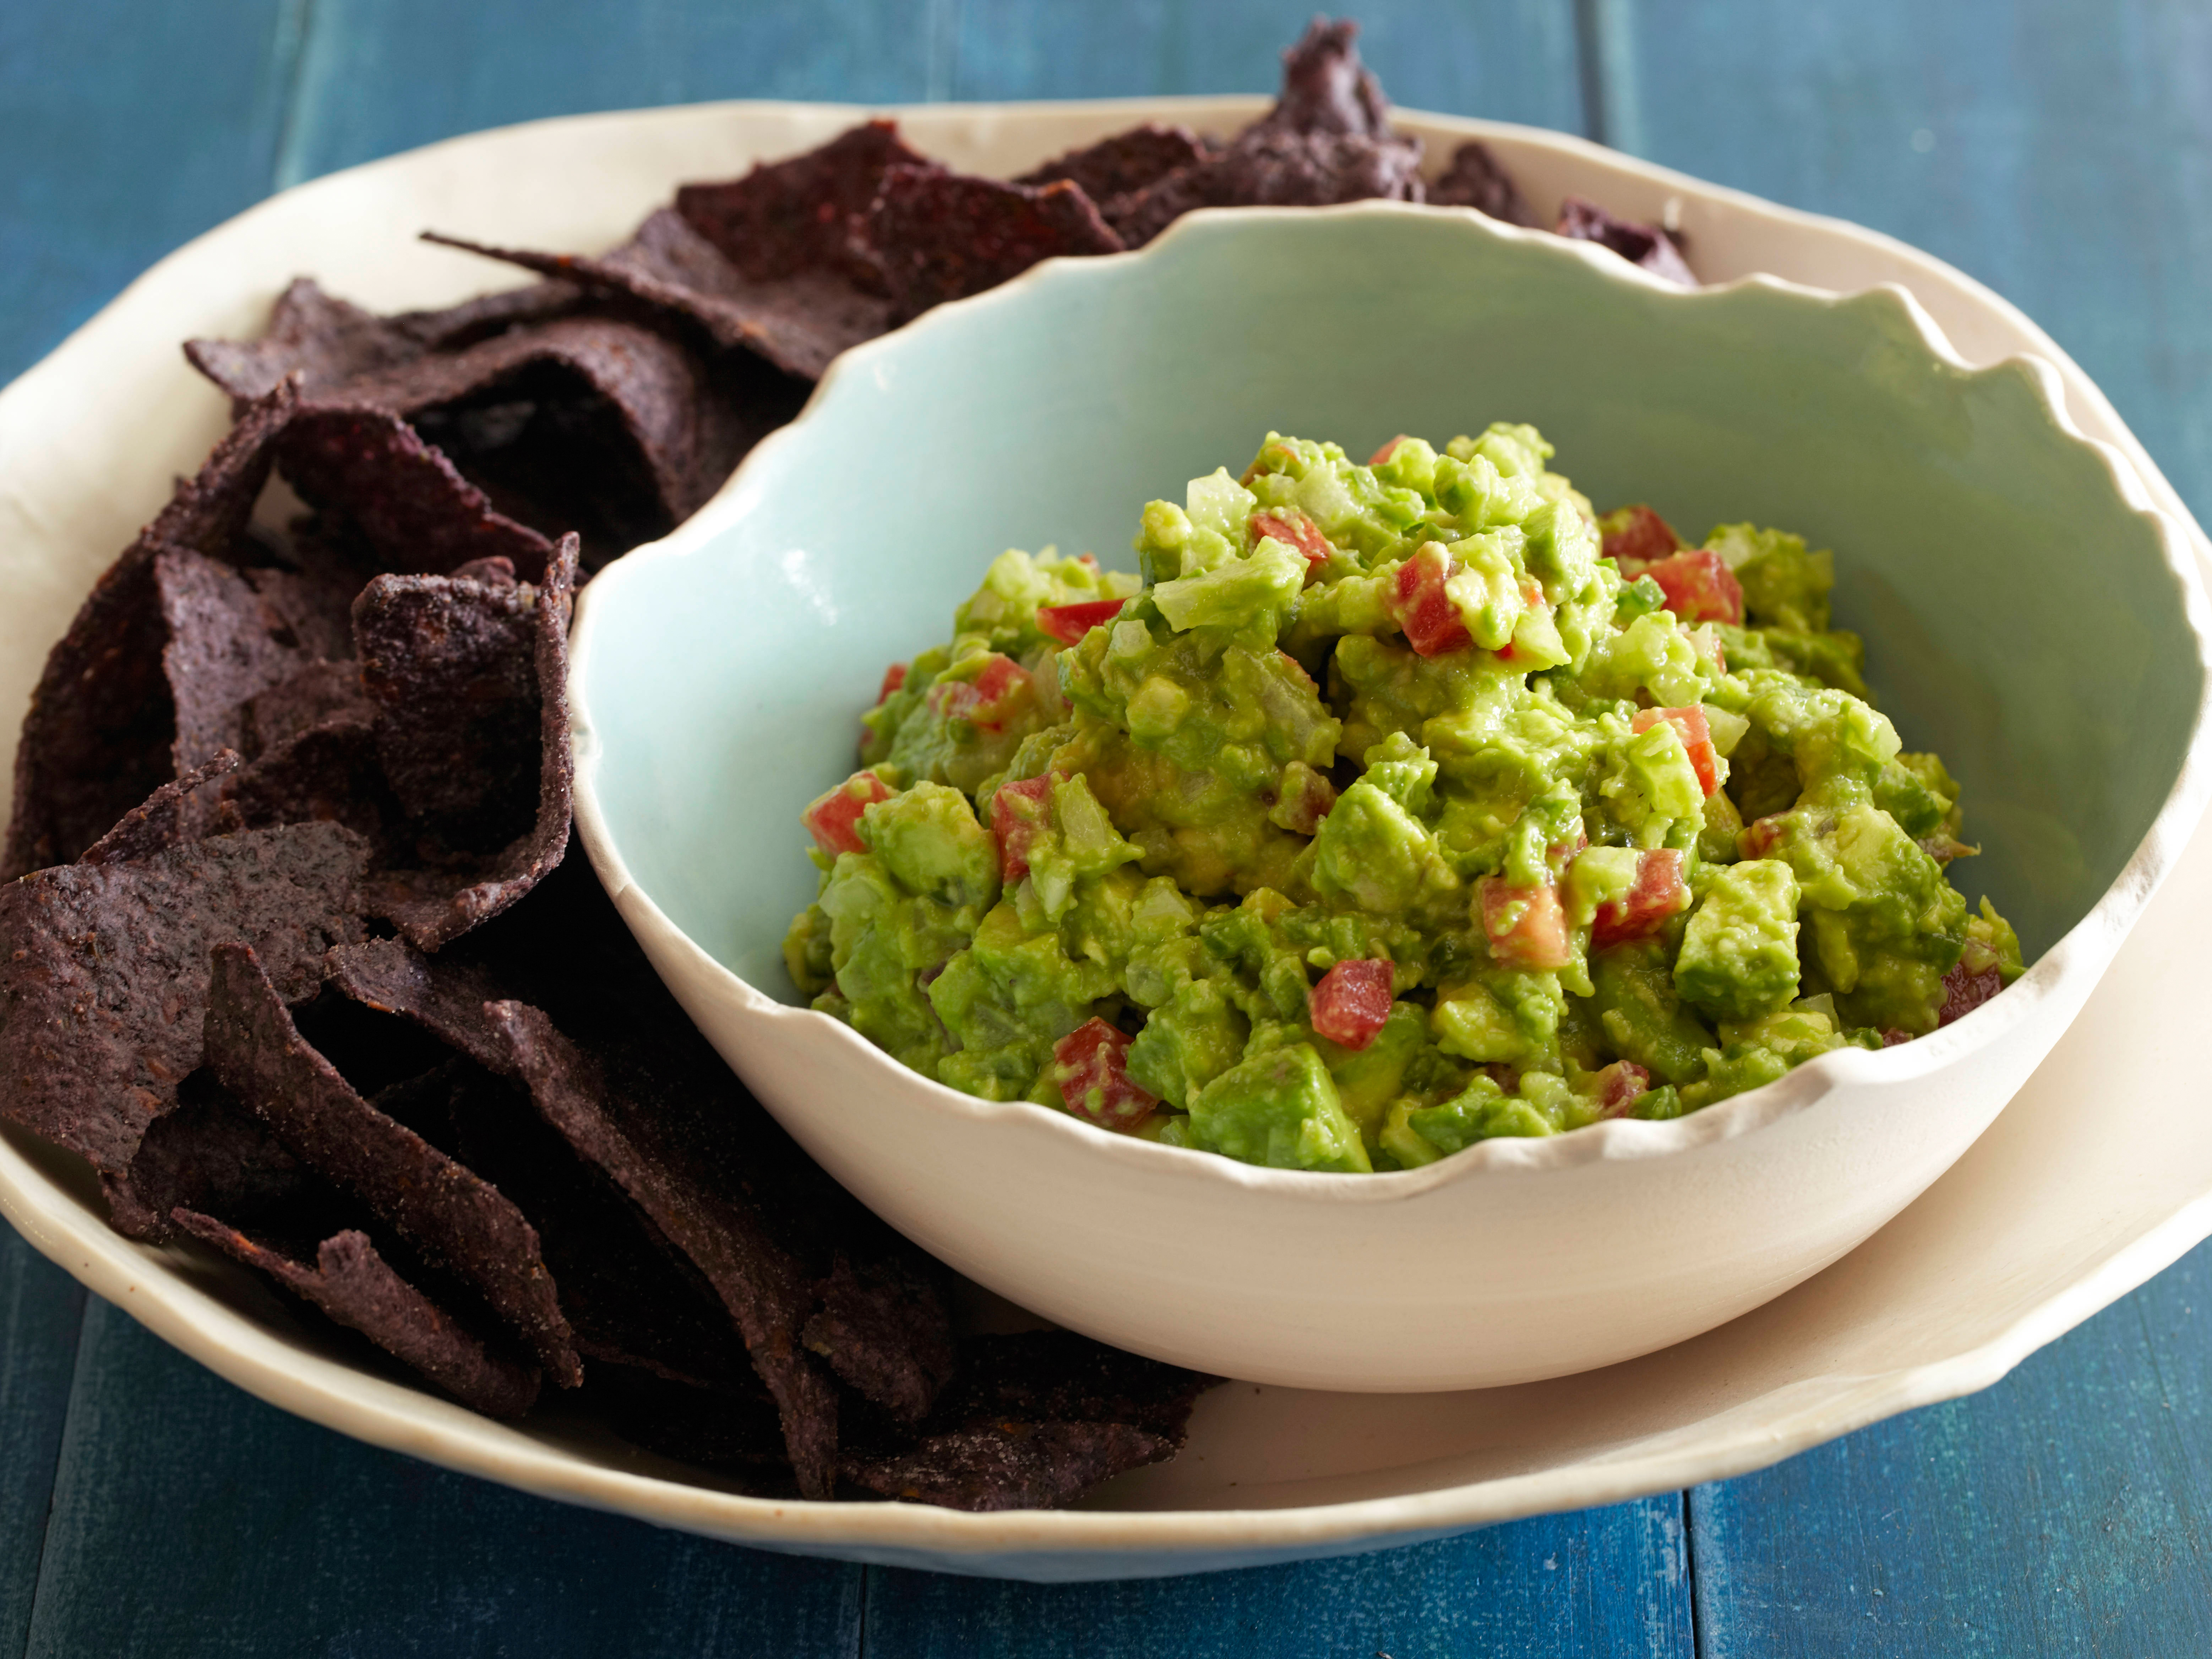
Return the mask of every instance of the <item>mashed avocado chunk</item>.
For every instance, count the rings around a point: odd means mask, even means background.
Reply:
[[[806,809],[820,891],[787,934],[785,957],[799,993],[920,1073],[972,1095],[1060,1108],[1104,1127],[1280,1169],[1352,1173],[1422,1166],[1488,1138],[1556,1135],[1612,1118],[1670,1119],[1771,1081],[1822,1053],[1905,1042],[1966,1014],[2023,971],[2018,939],[1985,898],[1971,912],[1948,868],[1967,854],[1959,784],[1935,755],[1909,752],[1869,692],[1860,639],[1831,627],[1834,557],[1780,530],[1724,524],[1690,548],[1647,506],[1596,517],[1533,427],[1500,424],[1443,447],[1401,436],[1359,465],[1336,445],[1272,434],[1241,476],[1219,469],[1139,514],[1135,574],[1054,554],[1002,553],[954,617],[951,641],[891,668],[864,724],[860,771]]]

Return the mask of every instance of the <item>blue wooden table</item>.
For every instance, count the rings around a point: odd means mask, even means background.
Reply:
[[[1919,1412],[1743,1480],[1355,1560],[1182,1580],[1045,1589],[784,1559],[543,1503],[366,1448],[264,1407],[169,1350],[0,1230],[0,1656],[403,1654],[906,1656],[1436,1655],[2190,1654],[2212,1651],[2212,1250],[2209,1246],[1975,1398]],[[1399,102],[1572,130],[1693,173],[1890,231],[1963,267],[2024,307],[2096,377],[2202,519],[2212,503],[2212,7],[2185,0],[1368,0],[1364,52]],[[27,367],[161,252],[289,183],[462,131],[553,113],[735,96],[907,101],[1267,89],[1307,0],[1147,0],[1117,8],[1000,0],[17,0],[0,8],[0,380]]]

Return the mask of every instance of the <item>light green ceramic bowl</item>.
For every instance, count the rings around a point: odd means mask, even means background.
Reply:
[[[1610,1363],[1685,1338],[1772,1297],[1852,1246],[1924,1188],[1984,1127],[2068,1024],[2195,823],[2206,794],[2207,612],[2177,526],[2150,509],[2126,465],[2058,416],[2051,371],[2026,359],[1969,373],[1901,290],[1837,298],[1763,279],[1693,293],[1650,279],[1607,252],[1451,211],[1370,204],[1338,210],[1198,214],[1142,253],[1053,264],[847,356],[796,423],[769,439],[694,521],[600,574],[582,598],[573,675],[583,841],[659,967],[712,1040],[806,1147],[868,1203],[964,1273],[1060,1322],[1158,1356],[1255,1379],[1346,1389],[1486,1386]],[[1601,506],[1645,500],[1686,531],[1748,518],[1837,550],[1838,623],[1866,635],[1869,677],[1910,748],[1937,750],[1965,785],[1968,834],[1985,852],[1956,873],[2015,921],[2034,967],[2017,987],[1955,1026],[1899,1050],[1829,1055],[1769,1087],[1673,1124],[1613,1123],[1544,1142],[1489,1142],[1424,1170],[1370,1177],[1297,1175],[1115,1138],[1043,1108],[974,1102],[903,1070],[835,1022],[794,1006],[779,944],[814,888],[799,811],[854,767],[856,725],[885,666],[947,635],[951,610],[1002,548],[1088,550],[1124,568],[1141,504],[1221,464],[1239,469],[1271,428],[1366,451],[1401,430],[1441,441],[1498,419],[1534,422],[1558,446],[1558,464]]]

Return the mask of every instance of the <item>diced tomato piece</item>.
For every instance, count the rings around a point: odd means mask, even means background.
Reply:
[[[1334,550],[1316,525],[1303,514],[1292,513],[1259,512],[1253,514],[1249,522],[1254,544],[1267,537],[1297,548],[1312,567],[1327,563]]]
[[[973,681],[941,680],[933,686],[928,697],[933,708],[949,717],[964,719],[984,731],[997,732],[1033,690],[1028,672],[1004,654],[992,653]]]
[[[1718,553],[1705,549],[1685,550],[1643,568],[1639,574],[1652,577],[1666,596],[1666,607],[1685,623],[1712,621],[1740,625],[1743,619],[1743,593],[1739,581]]]
[[[1264,446],[1239,481],[1248,488],[1255,477],[1280,471],[1297,460],[1295,447],[1286,442]]]
[[[1500,877],[1484,877],[1477,885],[1482,923],[1494,956],[1503,965],[1536,972],[1566,967],[1574,959],[1564,911],[1553,886],[1516,887]]]
[[[1280,817],[1273,820],[1297,834],[1310,836],[1316,834],[1322,821],[1327,817],[1337,800],[1338,793],[1328,777],[1304,768],[1285,797],[1286,805]]]
[[[1622,1116],[1632,1103],[1651,1086],[1650,1073],[1643,1067],[1625,1059],[1610,1064],[1596,1074],[1598,1101],[1601,1115],[1609,1118]]]
[[[1126,1055],[1132,1039],[1102,1018],[1093,1018],[1054,1045],[1054,1074],[1068,1111],[1101,1127],[1126,1133],[1139,1127],[1158,1104],[1158,1098],[1129,1079],[1126,1072]]]
[[[1962,962],[1955,965],[1943,978],[1944,999],[1937,1020],[1938,1027],[1948,1026],[1996,995],[2002,988],[2002,973],[1996,966],[1991,966],[1975,971]]]
[[[903,687],[908,676],[908,665],[903,663],[894,663],[886,669],[879,690],[878,700],[878,705]]]
[[[867,805],[890,798],[894,792],[873,772],[861,771],[808,805],[802,814],[802,822],[823,851],[833,857],[842,853],[860,853],[868,850],[857,834],[856,824]]]
[[[1453,569],[1452,561],[1439,543],[1425,543],[1396,573],[1393,594],[1395,616],[1410,647],[1421,656],[1431,657],[1470,647],[1473,641],[1444,588]]]
[[[1650,506],[1638,504],[1607,516],[1610,520],[1626,515],[1626,525],[1604,532],[1601,543],[1602,556],[1625,562],[1623,574],[1631,578],[1636,573],[1626,565],[1654,562],[1668,558],[1682,546],[1679,536]]]
[[[1547,845],[1546,853],[1547,866],[1555,871],[1561,872],[1589,844],[1582,821],[1577,818],[1570,835],[1565,839]]]
[[[1367,1048],[1387,1022],[1393,1005],[1394,967],[1389,960],[1344,960],[1331,967],[1309,994],[1309,1019],[1316,1034],[1354,1050]]]
[[[1540,583],[1532,579],[1525,579],[1520,585],[1520,592],[1524,605],[1532,610],[1546,604],[1546,597]],[[1498,659],[1502,662],[1510,663],[1516,659],[1515,642],[1509,639],[1497,652]]]
[[[1682,854],[1676,849],[1662,848],[1640,851],[1636,878],[1626,898],[1599,904],[1593,922],[1592,944],[1602,947],[1654,933],[1668,918],[1687,908],[1692,897],[1682,873]]]
[[[1048,774],[1034,778],[1003,783],[992,796],[992,826],[999,845],[1004,880],[1010,884],[1024,879],[1029,872],[1028,854],[1036,832],[1048,824],[1050,793],[1054,775]]]
[[[1752,859],[1770,856],[1790,836],[1796,821],[1794,814],[1784,812],[1753,820],[1739,833],[1737,842],[1739,854],[1742,858]]]
[[[1704,795],[1710,798],[1719,787],[1718,755],[1711,736],[1708,720],[1701,704],[1682,707],[1645,709],[1636,714],[1632,722],[1633,731],[1641,734],[1663,719],[1675,726],[1695,772]]]
[[[1397,447],[1407,440],[1407,434],[1401,434],[1395,436],[1381,447],[1370,456],[1368,464],[1370,467],[1379,467],[1388,463]]]
[[[1885,1048],[1901,1045],[1913,1041],[1913,1034],[1896,1027],[1884,1028],[1881,1033],[1881,1044]]]
[[[1103,599],[1038,608],[1036,623],[1042,632],[1067,646],[1079,644],[1092,628],[1110,622],[1120,614],[1124,600]]]

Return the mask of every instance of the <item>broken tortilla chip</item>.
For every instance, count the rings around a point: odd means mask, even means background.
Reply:
[[[1180,1445],[1195,1399],[1221,1379],[1114,1348],[1073,1332],[1054,1329],[970,1337],[962,1344],[962,1374],[933,1416],[933,1425],[974,1423],[1002,1417],[1038,1421],[1054,1419],[1127,1422]]]
[[[778,1414],[773,1400],[755,1383],[752,1390],[701,1387],[665,1376],[647,1368],[611,1362],[595,1363],[578,1403],[602,1415],[617,1432],[647,1450],[690,1465],[737,1477],[748,1490],[768,1493],[790,1493],[792,1484]]]
[[[1178,125],[1147,123],[1060,155],[1011,180],[1018,185],[1039,186],[1063,179],[1079,185],[1094,203],[1103,205],[1115,198],[1147,186],[1180,168],[1206,161],[1212,153],[1209,146],[1189,129]]]
[[[286,995],[304,995],[318,982],[325,951],[361,937],[358,890],[368,857],[362,839],[337,825],[304,825],[185,842],[135,860],[49,867],[0,889],[0,1115],[83,1156],[106,1178],[124,1176],[150,1121],[174,1106],[179,1084],[201,1063],[203,1021],[210,993],[209,950],[221,941],[246,940],[258,948],[274,982]]]
[[[830,1382],[800,1346],[799,1332],[813,1298],[800,1262],[771,1240],[744,1197],[684,1166],[661,1132],[665,1126],[613,1097],[602,1068],[560,1033],[540,1010],[507,1001],[489,1008],[539,1111],[582,1157],[616,1182],[676,1249],[695,1264],[717,1293],[743,1335],[753,1364],[778,1404],[789,1457],[802,1494],[823,1498],[831,1493],[836,1449],[837,1400]]]
[[[356,713],[340,713],[282,741],[222,781],[215,827],[222,831],[270,829],[283,825],[314,823],[340,823],[362,838],[373,870],[386,863],[404,836],[404,815],[384,778],[378,759],[373,720]]]
[[[246,409],[194,478],[179,484],[169,503],[99,580],[63,638],[52,647],[25,720],[15,763],[14,804],[0,880],[56,864],[92,842],[175,773],[173,711],[161,671],[164,634],[152,567],[159,549],[173,546],[218,559],[233,554],[270,468],[273,441],[295,411],[297,391],[285,384]]]
[[[906,1450],[873,1455],[849,1454],[840,1461],[841,1477],[883,1497],[977,1512],[1051,1507],[1070,1503],[1111,1476],[1173,1456],[1174,1444],[1135,1425],[1118,1422],[1056,1421],[1033,1423],[1007,1421],[930,1434]]]
[[[769,282],[815,270],[839,273],[864,292],[889,292],[871,240],[870,215],[891,167],[942,170],[902,142],[893,122],[873,119],[849,130],[811,153],[757,166],[737,180],[683,185],[676,194],[675,210],[750,282]]]
[[[1359,26],[1349,18],[1334,21],[1316,15],[1301,39],[1283,52],[1284,74],[1277,103],[1256,126],[1306,135],[1346,135],[1378,140],[1390,137],[1389,106],[1373,75],[1364,67],[1355,45]]]
[[[1241,132],[1224,149],[1108,201],[1101,211],[1129,246],[1142,246],[1185,212],[1208,207],[1259,205],[1324,205],[1368,198],[1422,201],[1419,140],[1395,133],[1389,124],[1389,106],[1372,75],[1361,65],[1354,44],[1357,24],[1316,18],[1302,40],[1284,53],[1285,74],[1278,101],[1262,118]]]
[[[180,1206],[243,1220],[295,1206],[314,1178],[279,1142],[264,1121],[230,1097],[204,1068],[189,1075],[179,1086],[177,1108],[152,1121],[125,1173],[105,1182],[111,1224],[125,1236],[155,1241],[173,1232],[172,1211]]]
[[[1431,204],[1471,207],[1492,218],[1523,228],[1536,228],[1540,222],[1514,181],[1487,146],[1475,140],[1461,144],[1455,151],[1447,171],[1426,185],[1425,198]]]
[[[371,913],[390,919],[418,948],[433,951],[516,901],[562,860],[569,835],[573,775],[566,696],[568,631],[579,544],[573,533],[562,540],[528,613],[528,666],[536,702],[536,796],[533,818],[505,848],[473,861],[439,867],[380,870],[366,888]],[[410,651],[398,643],[405,630],[386,628],[387,601],[422,588],[371,586],[356,606],[356,623],[366,682],[380,707],[377,742],[388,776],[395,757],[421,759],[435,750],[440,720],[456,764],[481,737],[481,756],[497,758],[499,786],[520,792],[528,781],[501,744],[520,743],[520,666],[489,667],[492,642],[515,652],[521,641],[490,623],[467,639],[432,641],[419,633]],[[472,836],[487,835],[521,810],[521,798],[447,796],[434,777],[417,776],[414,801],[445,814],[428,823],[429,833],[446,837],[458,822]],[[481,702],[434,709],[419,699],[458,692]],[[501,591],[494,584],[444,579],[449,595],[467,588],[489,597]],[[491,598],[478,598],[479,621],[498,608]]]
[[[673,209],[662,209],[651,215],[629,242],[597,258],[501,248],[429,232],[423,240],[622,294],[699,325],[717,346],[745,348],[789,375],[817,380],[838,353],[885,331],[890,325],[890,302],[881,294],[858,287],[842,270],[811,266],[765,280],[748,277]],[[794,397],[781,419],[788,419],[802,399]]]
[[[524,1340],[559,1384],[575,1387],[582,1373],[535,1231],[508,1199],[414,1133],[367,1102],[301,1036],[283,999],[248,945],[216,945],[205,1024],[206,1063],[221,1085],[261,1116],[295,1156],[366,1206],[419,1250],[432,1265],[467,1285]]]
[[[1117,252],[1125,246],[1079,186],[1064,180],[1034,187],[929,169],[900,167],[890,169],[868,224],[891,289],[896,317],[908,319],[939,303],[974,295],[1007,281],[1046,258]]]
[[[368,1008],[408,1020],[490,1071],[512,1073],[514,1063],[499,1024],[485,1012],[485,1003],[505,999],[506,989],[491,972],[477,964],[428,957],[398,939],[375,939],[334,948],[325,959],[326,981],[347,997]]]
[[[971,1510],[1027,1508],[1066,1504],[1114,1474],[1172,1456],[1184,1443],[1190,1411],[1198,1395],[1219,1379],[1118,1351],[1070,1332],[1054,1330],[969,1338],[962,1344],[962,1370],[910,1446],[849,1451],[841,1462],[841,1476],[883,1496]]]
[[[541,283],[477,297],[453,307],[383,317],[325,292],[313,278],[299,277],[291,282],[273,305],[269,325],[259,339],[247,343],[197,337],[185,343],[185,355],[196,368],[241,404],[264,396],[294,373],[301,376],[301,390],[309,399],[358,375],[400,366],[431,350],[458,349],[514,325],[544,321],[576,309],[583,297],[580,290],[560,283]]]
[[[843,1382],[902,1422],[915,1423],[925,1419],[957,1367],[957,1352],[934,1274],[914,1259],[895,1255],[856,1264],[840,1252],[830,1273],[817,1289],[822,1304],[801,1333],[805,1347],[825,1359]]]
[[[236,751],[220,749],[204,763],[161,787],[79,856],[76,863],[94,866],[144,859],[194,837],[197,813],[187,813],[189,798],[208,783],[228,775],[241,763]]]
[[[173,763],[179,775],[200,766],[222,749],[246,750],[246,706],[251,699],[290,679],[312,663],[350,653],[346,608],[350,594],[340,587],[270,568],[240,569],[186,549],[162,547],[155,554],[155,583],[166,636],[161,659],[174,719]]]
[[[536,814],[543,721],[534,658],[536,592],[522,584],[453,577],[384,575],[367,585],[355,604],[354,625],[364,687],[376,711],[377,745],[386,776],[417,832],[446,848],[470,853],[495,852],[529,829]]]
[[[538,1367],[507,1356],[497,1345],[472,1333],[387,1265],[366,1233],[345,1231],[321,1241],[310,1261],[192,1209],[179,1206],[173,1221],[183,1231],[270,1278],[334,1320],[363,1334],[466,1406],[495,1418],[520,1419],[535,1404],[541,1382]]]
[[[424,441],[395,413],[360,408],[310,408],[289,424],[278,448],[276,466],[306,502],[341,513],[368,547],[374,571],[441,574],[472,561],[506,556],[526,580],[542,579],[552,544],[538,532],[493,510],[483,493],[461,476],[450,459]]]
[[[1563,200],[1555,233],[1568,239],[1595,242],[1655,275],[1685,286],[1696,287],[1698,282],[1673,238],[1662,228],[1623,220],[1583,198],[1571,196]]]

